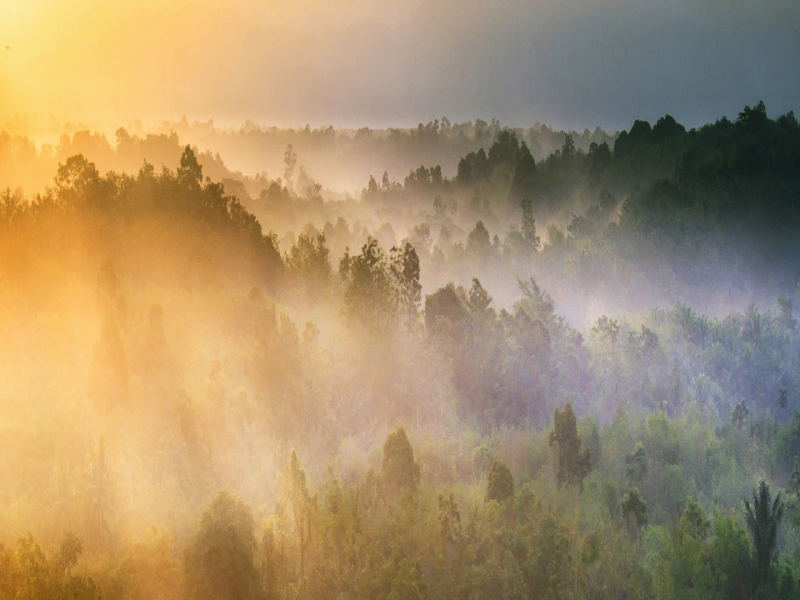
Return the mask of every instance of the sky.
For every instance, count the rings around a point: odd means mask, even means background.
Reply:
[[[60,121],[113,122],[214,119],[216,124],[238,125],[248,119],[268,125],[358,127],[410,126],[445,116],[452,122],[497,117],[504,125],[527,126],[537,121],[561,128],[627,129],[636,117],[653,121],[667,112],[689,126],[699,125],[764,100],[771,117],[800,107],[800,2],[793,0],[405,0],[284,1],[262,0],[171,0],[0,0],[0,124],[18,115],[53,116]]]

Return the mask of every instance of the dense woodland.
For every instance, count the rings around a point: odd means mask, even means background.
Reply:
[[[800,598],[800,329],[795,315],[800,265],[800,125],[792,113],[771,119],[762,104],[688,132],[670,116],[583,144],[567,133],[550,153],[534,147],[530,133],[484,124],[480,138],[471,123],[442,154],[420,142],[430,160],[399,181],[378,170],[360,194],[332,198],[303,170],[300,144],[280,148],[281,177],[233,175],[218,157],[168,135],[143,138],[121,129],[105,165],[67,149],[33,149],[26,165],[39,169],[47,151],[56,177],[41,194],[8,187],[0,203],[0,599],[209,599],[664,598]],[[153,158],[147,144],[171,149],[169,157]]]
[[[57,165],[73,154],[81,154],[96,164],[103,174],[110,170],[135,172],[145,159],[160,169],[162,164],[175,170],[183,149],[180,143],[192,145],[207,175],[216,181],[225,178],[243,183],[251,194],[258,196],[268,172],[275,179],[285,174],[284,151],[290,144],[301,159],[297,168],[324,184],[329,195],[342,195],[347,190],[361,187],[371,171],[388,172],[397,178],[421,164],[441,164],[445,172],[454,172],[461,157],[491,143],[503,128],[497,120],[453,123],[444,117],[410,128],[370,129],[335,129],[331,127],[284,129],[248,121],[238,128],[216,127],[212,121],[190,123],[185,117],[179,121],[145,125],[138,120],[122,127],[93,127],[89,124],[59,123],[53,118],[48,124],[18,120],[0,126],[0,188],[22,186],[27,192],[38,193],[49,185]],[[572,135],[578,148],[588,151],[591,143],[611,142],[615,136],[600,129],[568,132],[555,130],[537,123],[533,127],[512,129],[516,136],[525,141],[539,161],[561,146],[566,133]],[[300,196],[305,192],[304,181],[290,178],[285,183],[294,184]]]

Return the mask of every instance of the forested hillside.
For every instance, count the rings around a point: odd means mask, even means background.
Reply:
[[[68,152],[74,137],[46,156],[34,147],[30,169],[52,169],[52,183],[39,195],[6,189],[0,204],[0,599],[303,599],[574,598],[800,598],[800,330],[795,312],[800,271],[800,126],[792,113],[771,120],[761,105],[690,131],[669,116],[582,144],[564,133],[556,150],[533,148],[533,133],[485,125],[419,140],[414,131],[370,138],[385,152],[427,161],[399,181],[378,169],[360,194],[332,198],[301,167],[303,148],[280,141],[281,176],[233,174],[219,157],[166,135],[141,137],[121,129],[104,162]],[[370,149],[360,131],[351,143]]]

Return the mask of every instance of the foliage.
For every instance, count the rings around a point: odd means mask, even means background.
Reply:
[[[420,466],[414,459],[414,452],[404,428],[400,426],[388,435],[383,447],[382,471],[383,481],[388,491],[395,494],[405,490],[415,494],[420,476]]]
[[[752,536],[756,555],[756,577],[755,581],[757,590],[766,584],[770,575],[770,567],[777,543],[778,528],[783,517],[784,507],[778,493],[773,502],[768,485],[762,479],[757,490],[753,489],[753,504],[745,499],[746,519],[747,526]]]
[[[555,409],[553,422],[554,428],[550,435],[550,446],[555,445],[557,452],[557,481],[559,485],[576,482],[580,483],[587,473],[590,466],[590,458],[587,451],[581,449],[581,441],[577,431],[577,425],[575,415],[571,403],[568,402],[562,410]]]
[[[254,560],[256,550],[255,525],[251,509],[238,498],[223,490],[214,500],[204,514],[198,530],[187,547],[184,557],[184,568],[187,598],[194,599],[228,598],[249,599],[262,597],[260,578]]]
[[[512,475],[507,465],[499,459],[495,459],[489,471],[486,494],[486,501],[492,501],[503,502],[514,496],[514,484]]]

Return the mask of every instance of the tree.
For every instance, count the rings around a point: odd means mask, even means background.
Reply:
[[[447,496],[440,494],[438,496],[438,513],[439,529],[443,545],[447,572],[446,585],[449,592],[452,588],[452,573],[453,551],[461,541],[462,531],[461,517],[457,503],[452,492]]]
[[[590,171],[593,177],[597,178],[610,167],[613,161],[610,149],[607,142],[598,145],[596,142],[591,142],[589,153],[591,166],[590,167]]]
[[[61,204],[70,208],[81,210],[103,209],[107,207],[109,199],[115,195],[116,190],[114,185],[108,180],[101,177],[94,163],[88,161],[84,156],[79,154],[68,158],[64,164],[59,166],[55,180],[55,189],[58,200]]]
[[[287,266],[290,270],[299,280],[307,296],[315,299],[328,285],[330,279],[331,267],[329,259],[329,250],[326,245],[326,237],[323,233],[315,236],[311,233],[303,233],[298,236],[297,242],[292,248],[286,260]]]
[[[468,318],[466,294],[462,287],[456,288],[453,283],[448,283],[445,287],[441,288],[432,294],[426,295],[425,308],[424,312],[426,329],[429,335],[440,335],[447,334],[452,335]]]
[[[293,149],[293,145],[289,144],[284,154],[284,166],[285,164],[284,178],[287,182],[291,181],[297,161],[297,156]]]
[[[632,484],[641,484],[647,472],[647,457],[643,445],[638,441],[633,452],[625,457],[626,469],[626,474],[628,481]]]
[[[568,162],[572,160],[576,154],[576,150],[573,136],[568,133],[565,136],[565,140],[561,150],[561,155],[564,160]]]
[[[795,459],[794,465],[790,476],[787,489],[796,496],[800,496],[800,461],[797,459]]]
[[[265,600],[280,600],[286,583],[288,566],[288,554],[282,540],[276,534],[274,527],[270,524],[264,531],[262,539],[262,574],[265,590]]]
[[[262,597],[261,583],[254,559],[256,551],[255,522],[250,508],[237,497],[226,491],[221,491],[203,515],[199,529],[190,541],[184,555],[184,569],[187,599],[192,600],[248,600]]]
[[[648,522],[647,507],[647,503],[640,495],[638,488],[632,486],[622,499],[621,505],[623,517],[628,525],[629,529],[635,530],[639,529]]]
[[[501,460],[495,459],[492,464],[488,476],[487,489],[485,499],[487,501],[495,501],[502,503],[514,496],[514,486],[513,477],[508,466]]]
[[[568,591],[571,556],[569,550],[570,544],[563,527],[558,522],[554,515],[550,512],[543,520],[540,527],[538,544],[530,568],[532,575],[532,589],[536,591],[535,597],[555,600],[568,597]]]
[[[372,331],[386,332],[394,325],[398,304],[396,291],[386,255],[376,239],[370,237],[359,255],[351,257],[347,251],[340,262],[339,273],[345,285],[344,299],[345,305],[345,313],[351,322]]]
[[[769,579],[771,562],[776,550],[778,530],[784,511],[780,493],[772,500],[769,487],[762,479],[757,490],[753,488],[753,505],[745,498],[745,518],[748,529],[752,536],[757,559],[756,574],[756,587],[758,591]]]
[[[740,430],[746,425],[749,417],[749,411],[747,408],[744,400],[742,400],[741,403],[736,405],[731,417],[731,421],[736,428]]]
[[[532,201],[530,195],[525,195],[521,201],[521,205],[523,214],[522,221],[522,236],[534,251],[539,251],[541,246],[540,238],[536,234],[535,217],[534,219]]]
[[[536,170],[536,163],[527,147],[523,142],[520,151],[520,159],[516,166],[509,193],[509,198],[512,204],[521,204],[523,211],[523,224],[525,220],[526,211],[532,219],[533,199],[535,194]]]
[[[403,426],[399,426],[397,430],[389,434],[383,447],[382,471],[384,484],[391,493],[398,493],[405,490],[416,493],[420,475],[419,464],[414,461],[414,452]]]
[[[559,486],[568,483],[580,482],[588,471],[590,464],[590,458],[587,451],[580,451],[581,441],[577,431],[576,418],[571,403],[568,402],[560,412],[557,407],[554,411],[554,428],[550,435],[549,442],[551,446],[555,445],[557,450],[557,482]]]
[[[92,579],[72,575],[71,568],[76,565],[83,548],[82,541],[70,532],[54,552],[48,557],[41,547],[30,534],[19,539],[15,553],[6,552],[0,543],[0,598],[19,600],[99,600],[101,596]]]
[[[474,229],[468,234],[466,249],[467,249],[467,253],[478,257],[485,257],[489,252],[491,248],[491,243],[490,236],[482,221],[478,221]]]
[[[684,513],[680,519],[680,527],[682,532],[691,537],[700,541],[705,540],[708,535],[711,526],[709,522],[706,518],[704,512],[697,502],[690,499],[687,503]]]
[[[797,326],[797,321],[794,317],[794,309],[792,301],[788,298],[784,296],[778,296],[779,312],[780,310],[777,320],[781,327],[789,331],[793,331]]]
[[[461,518],[457,503],[452,492],[447,497],[442,494],[438,494],[438,519],[440,527],[440,534],[445,545],[454,545],[459,542],[462,530]]]
[[[406,314],[409,331],[413,331],[414,326],[416,325],[421,298],[420,269],[420,264],[418,256],[413,246],[407,242],[402,250],[396,248],[392,248],[390,269],[396,285],[400,309]]]
[[[469,292],[468,303],[468,307],[473,315],[480,317],[484,316],[488,310],[493,300],[477,278],[473,278],[471,287]]]
[[[669,582],[667,596],[677,598],[706,598],[713,597],[718,585],[713,573],[712,558],[705,543],[710,527],[702,510],[696,502],[690,500],[687,504],[679,526],[673,529],[671,543],[665,550],[665,555],[659,566],[662,573],[662,581]]]
[[[202,167],[197,160],[196,156],[191,146],[187,145],[185,148],[180,160],[180,166],[177,171],[177,176],[179,184],[185,189],[191,192],[198,193],[202,185]]]
[[[307,546],[310,538],[311,528],[311,510],[317,498],[312,499],[308,491],[305,473],[294,449],[289,463],[283,475],[282,485],[290,503],[294,514],[295,528],[297,533],[300,558],[300,572],[299,576],[301,597],[305,594],[305,561]]]

